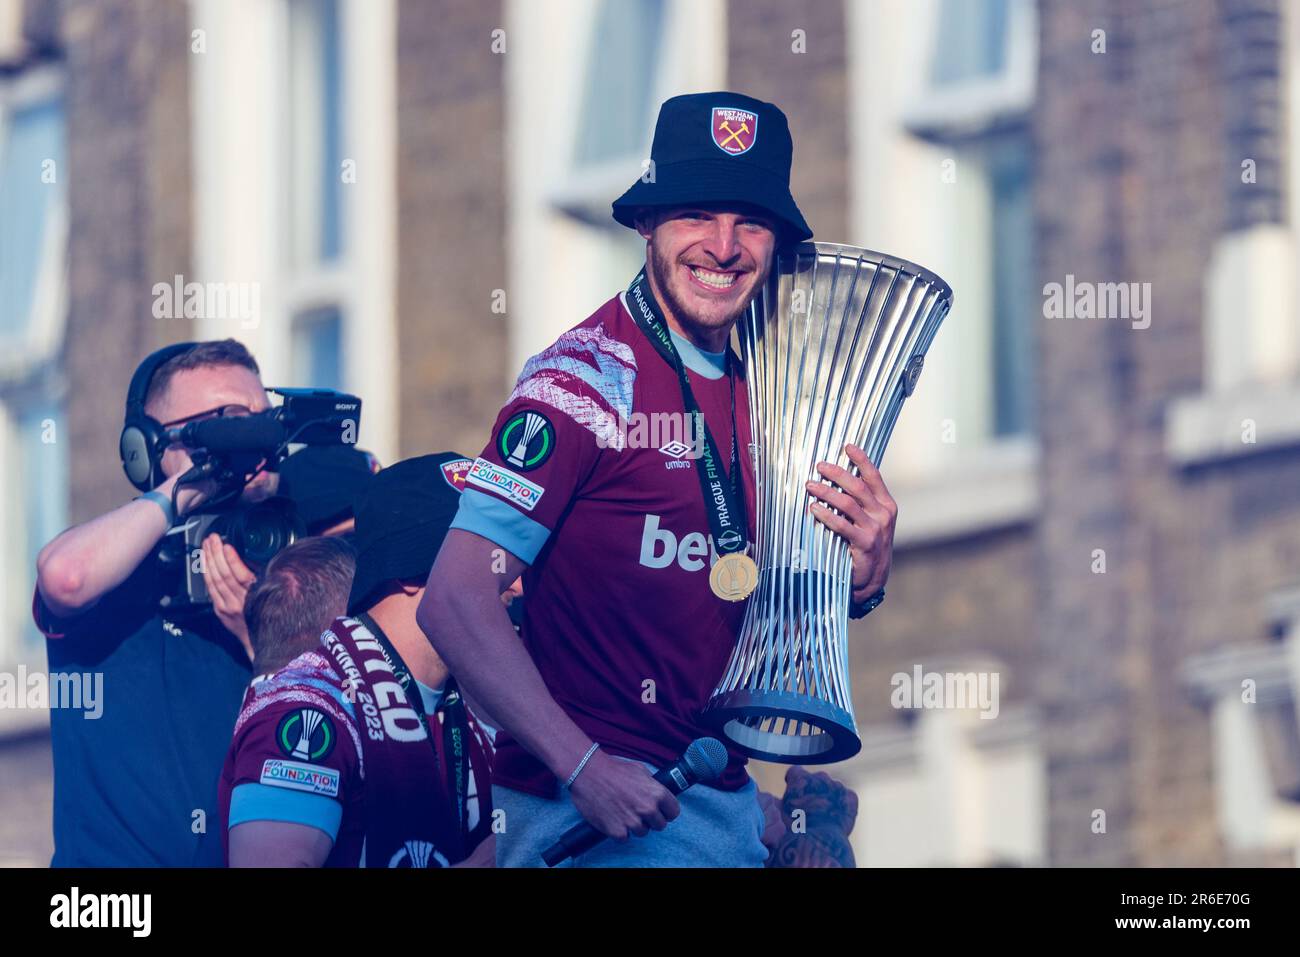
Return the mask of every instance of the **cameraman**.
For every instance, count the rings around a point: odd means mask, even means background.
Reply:
[[[175,486],[191,465],[190,450],[175,444],[150,451],[142,484],[152,490],[114,510],[61,533],[38,554],[33,616],[47,638],[50,675],[102,676],[105,704],[98,721],[66,708],[50,711],[54,774],[54,866],[221,866],[223,845],[216,823],[216,784],[241,698],[251,675],[251,653],[242,616],[244,597],[255,576],[234,550],[212,534],[202,544],[205,577],[213,607],[182,617],[159,609],[165,586],[153,554],[176,517],[192,511],[216,492],[209,484]],[[266,410],[269,404],[256,361],[242,344],[229,339],[173,345],[148,356],[133,378],[127,401],[127,430],[142,423],[156,431],[212,417],[245,415]],[[241,492],[245,501],[258,501],[274,494],[277,475],[259,471]],[[125,462],[129,470],[141,467],[137,456]]]

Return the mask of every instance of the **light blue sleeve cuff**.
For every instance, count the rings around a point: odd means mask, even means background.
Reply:
[[[252,821],[277,821],[307,825],[321,830],[332,839],[336,839],[340,827],[343,809],[339,801],[323,795],[306,793],[259,783],[245,783],[235,787],[231,793],[228,828]]]
[[[457,513],[450,527],[472,532],[501,546],[526,563],[531,565],[550,535],[550,530],[495,496],[473,489],[467,489],[462,494]]]

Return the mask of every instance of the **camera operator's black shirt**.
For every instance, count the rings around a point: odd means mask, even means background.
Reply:
[[[54,866],[223,866],[223,855],[216,787],[251,668],[242,645],[224,629],[212,613],[173,618],[158,609],[162,588],[156,562],[147,559],[134,574],[84,614],[67,620],[53,616],[37,592],[33,612],[46,638],[52,686],[58,674],[103,674],[99,718],[88,718],[84,709],[51,708],[51,726],[54,773]]]

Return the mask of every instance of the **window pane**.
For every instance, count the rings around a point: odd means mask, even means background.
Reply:
[[[298,268],[336,260],[341,252],[342,179],[341,57],[337,0],[289,0],[289,101],[287,105],[290,167],[287,172],[290,202],[290,263]]]
[[[61,176],[65,174],[63,109],[60,101],[53,100],[11,112],[0,135],[0,249],[0,338],[22,337],[30,320],[33,297],[40,272],[45,232],[62,184]],[[43,182],[44,169],[49,169],[55,182]]]
[[[1029,432],[1035,429],[1033,383],[1037,321],[1034,275],[1030,152],[1027,134],[1014,134],[988,144],[988,160],[993,209],[991,245],[993,277],[994,338],[994,428],[997,436]]]
[[[575,164],[580,165],[639,154],[644,150],[646,132],[652,118],[655,70],[665,14],[665,0],[600,0],[591,36],[582,108],[574,154]]]
[[[1009,0],[941,0],[934,57],[931,67],[931,81],[939,87],[995,75],[1004,70]]]
[[[294,386],[337,389],[342,389],[342,315],[338,308],[332,306],[310,311],[294,318],[291,347],[292,382]]]

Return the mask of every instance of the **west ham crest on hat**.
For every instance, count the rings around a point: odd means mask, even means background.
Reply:
[[[473,464],[473,460],[468,458],[460,458],[445,462],[440,466],[444,478],[450,486],[458,492],[464,492],[466,476]]]
[[[725,152],[731,155],[743,154],[753,147],[756,139],[758,116],[754,112],[727,107],[714,107],[712,111],[712,134],[714,143]]]

